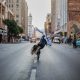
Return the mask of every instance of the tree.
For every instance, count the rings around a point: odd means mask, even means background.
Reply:
[[[19,26],[18,25],[19,33],[22,34],[23,32],[23,28]]]
[[[12,20],[6,19],[4,20],[3,21],[3,22],[6,26],[7,24],[8,34],[8,42],[10,42],[10,40],[13,36],[14,37],[18,36],[20,31],[19,30],[19,29],[15,20]]]

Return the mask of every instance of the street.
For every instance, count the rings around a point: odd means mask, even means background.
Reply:
[[[29,80],[31,67],[33,61],[33,57],[31,56],[30,52],[32,45],[29,43],[22,43],[20,44],[0,44],[0,80],[25,80],[23,79]]]
[[[54,44],[51,46],[47,46],[42,50],[41,51],[40,61],[35,63],[36,67],[36,77],[35,75],[36,79],[37,80],[80,80],[80,48],[74,49],[70,46],[65,44]],[[31,72],[33,64],[34,58],[35,57],[30,54],[31,47],[33,46],[33,43],[25,42],[17,44],[0,44],[0,80],[30,80]]]
[[[72,46],[62,44],[58,45],[60,44],[52,44],[54,45],[50,47],[50,46],[45,47],[42,51],[42,52],[41,56],[40,61],[37,65],[37,72],[36,77],[38,78],[35,80],[80,80],[80,49],[73,49]]]

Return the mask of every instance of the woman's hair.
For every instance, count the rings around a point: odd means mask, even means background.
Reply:
[[[37,49],[38,47],[38,45],[34,45],[32,48],[31,53],[33,55]]]

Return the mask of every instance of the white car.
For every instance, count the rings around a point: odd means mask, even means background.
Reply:
[[[53,42],[56,43],[60,43],[60,38],[58,37],[54,37]]]
[[[31,44],[32,42],[36,43],[36,38],[31,38],[30,40]]]

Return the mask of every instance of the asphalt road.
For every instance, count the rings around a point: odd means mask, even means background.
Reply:
[[[46,46],[41,52],[40,60],[37,64],[37,67],[36,80],[80,80],[80,48],[76,49],[73,49],[71,46],[62,44],[58,45],[60,44],[53,44],[53,46],[49,47],[51,46]]]
[[[37,67],[36,72],[36,80],[80,80],[80,48],[76,49],[73,49],[71,46],[62,44],[54,44],[50,47],[51,46],[46,46],[41,52],[40,61],[33,65]],[[31,48],[33,44],[29,43],[27,43],[23,42],[25,43],[15,44],[0,44],[0,80],[29,80],[30,78],[32,68],[33,64],[34,56],[33,57],[30,53]]]
[[[31,68],[33,62],[33,58],[30,53],[30,52],[32,45],[33,44],[27,43],[22,43],[18,44],[0,44],[0,80],[29,80]]]

